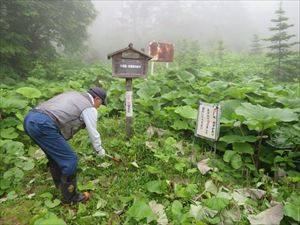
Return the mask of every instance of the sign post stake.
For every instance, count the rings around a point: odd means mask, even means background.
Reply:
[[[126,121],[126,132],[127,138],[130,138],[132,135],[132,131],[133,113],[133,104],[132,99],[133,101],[132,90],[132,78],[126,78],[126,90],[125,103]]]
[[[153,76],[154,72],[154,63],[155,62],[151,61],[151,74],[150,72],[151,76]]]

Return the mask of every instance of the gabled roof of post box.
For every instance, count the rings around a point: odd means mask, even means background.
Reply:
[[[112,56],[113,56],[120,53],[128,50],[132,50],[144,56],[150,60],[151,58],[152,60],[152,57],[146,54],[145,53],[134,48],[133,49],[133,45],[131,42],[128,46],[128,47],[121,49],[112,53],[107,56],[109,60]]]

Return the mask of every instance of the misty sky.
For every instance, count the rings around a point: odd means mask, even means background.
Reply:
[[[89,57],[92,58],[106,57],[107,54],[115,50],[126,47],[131,41],[137,49],[144,47],[147,49],[148,43],[153,40],[172,43],[183,39],[199,41],[201,48],[206,49],[212,48],[218,41],[223,40],[226,47],[234,51],[248,51],[255,33],[261,38],[268,38],[271,34],[268,28],[275,25],[270,20],[276,18],[274,12],[278,9],[279,1],[269,1],[265,0],[257,1],[238,1],[233,1],[93,1],[93,2],[99,14],[89,29],[90,36],[89,43]],[[289,32],[296,35],[295,41],[299,40],[299,11],[300,5],[298,0],[287,0],[282,3],[290,24],[294,24],[294,27],[289,28]]]

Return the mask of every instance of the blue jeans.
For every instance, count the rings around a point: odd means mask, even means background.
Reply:
[[[30,136],[33,140],[44,152],[47,156],[49,160],[54,160],[60,169],[63,176],[71,176],[76,174],[78,158],[76,154],[61,134],[59,129],[53,120],[47,115],[43,113],[35,111],[30,111],[26,116],[23,123],[25,132]]]

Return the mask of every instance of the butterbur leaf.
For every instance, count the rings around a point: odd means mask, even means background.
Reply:
[[[284,207],[284,215],[288,216],[294,219],[295,221],[300,222],[300,196],[295,192],[293,192],[290,197],[289,200]]]
[[[149,192],[160,194],[165,193],[167,190],[167,185],[165,181],[155,180],[156,181],[151,181],[146,184],[146,187]]]
[[[34,168],[35,165],[33,161],[29,160],[31,161],[27,161],[23,163],[23,165],[22,169],[26,171],[28,171]]]
[[[180,120],[175,120],[173,125],[171,127],[175,129],[176,130],[184,130],[189,128],[189,126],[187,122]]]
[[[217,210],[214,210],[206,207],[199,204],[197,205],[191,205],[190,211],[189,212],[191,216],[195,218],[196,221],[201,221],[209,219],[207,218],[212,218],[216,216],[218,212]]]
[[[193,108],[190,106],[178,106],[180,107],[176,107],[175,112],[176,113],[183,117],[183,118],[192,119],[196,120],[197,114],[197,110]]]
[[[20,135],[15,131],[17,130],[13,127],[8,127],[10,128],[1,129],[1,137],[7,139],[14,139],[18,137]]]
[[[58,218],[55,214],[51,213],[47,213],[47,214],[42,216],[42,217],[37,219],[37,220],[34,221],[33,225],[55,225],[53,224],[58,225],[67,225],[62,219]]]
[[[277,205],[270,208],[256,215],[250,215],[247,217],[250,222],[251,225],[262,225],[260,224],[267,225],[280,225],[280,221],[282,220],[283,216],[283,205],[281,204],[277,204]]]
[[[233,149],[235,152],[244,153],[252,155],[254,154],[254,150],[250,144],[246,143],[233,143]]]
[[[11,179],[9,178],[14,177],[16,181],[17,180],[21,180],[24,176],[24,172],[20,169],[16,167],[14,167],[10,169],[4,173],[3,178],[6,179]]]
[[[231,159],[231,166],[235,169],[239,169],[243,164],[243,162],[241,156],[239,154],[235,154]]]
[[[208,171],[212,170],[212,168],[207,165],[209,164],[207,164],[209,160],[210,159],[205,159],[201,160],[201,161],[197,163],[197,167],[202,175],[206,174]]]
[[[265,195],[266,191],[260,189],[250,188],[244,188],[242,189],[236,189],[237,192],[247,197],[251,197],[253,199],[260,199]]]
[[[243,196],[244,195],[237,193],[239,192],[233,192],[232,196],[235,201],[236,201],[238,205],[245,205],[245,204],[247,200],[247,198]]]
[[[213,198],[203,200],[203,203],[208,207],[211,209],[215,210],[219,212],[224,209],[225,209],[228,204],[229,204],[229,200],[224,198],[215,197],[211,197]]]
[[[152,98],[155,94],[160,92],[160,88],[159,87],[155,82],[156,81],[149,81],[138,84],[137,87],[140,89],[137,91],[137,95],[142,99],[147,99]]]
[[[135,219],[138,221],[145,219],[146,219],[148,223],[152,221],[157,220],[157,215],[153,213],[152,209],[150,207],[145,201],[141,200],[136,200],[126,213],[127,216]]]
[[[44,193],[40,195],[40,197],[45,198],[52,199],[53,197],[53,195],[49,192],[44,192]]]
[[[214,82],[209,82],[211,83],[207,84],[208,87],[212,89],[212,91],[221,92],[226,91],[224,90],[228,87],[228,83],[224,81],[212,81]]]
[[[45,201],[45,205],[49,208],[53,208],[59,205],[61,202],[59,199],[54,199],[54,201],[49,200],[51,199],[46,199]]]
[[[212,180],[209,180],[205,182],[205,189],[206,191],[211,193],[215,195],[217,194],[218,190],[216,186],[213,182]]]
[[[228,150],[224,153],[223,158],[223,160],[226,162],[230,162],[232,158],[236,153],[234,151]]]
[[[195,78],[195,76],[191,73],[187,71],[183,71],[179,73],[178,72],[177,76],[179,79],[186,82],[186,81],[190,82],[194,80]]]
[[[220,122],[229,126],[232,126],[235,122],[237,118],[237,116],[235,112],[235,109],[239,107],[241,105],[242,101],[240,100],[225,100],[220,103],[222,110],[221,117]]]
[[[158,218],[157,220],[157,224],[162,225],[167,225],[168,223],[168,219],[165,212],[164,207],[162,204],[159,204],[155,201],[151,201],[150,200],[149,205],[153,212],[154,213],[156,214]]]
[[[183,207],[181,202],[177,200],[175,200],[172,204],[171,210],[174,216],[179,216],[177,217],[181,216]]]
[[[236,143],[255,142],[256,142],[257,138],[254,136],[248,136],[232,135],[227,135],[222,137],[221,136],[220,141],[226,142],[227,144]]]
[[[15,91],[20,94],[21,94],[26,97],[31,99],[38,98],[41,96],[41,92],[38,89],[30,87],[21,87],[23,88],[19,88]]]
[[[242,116],[243,118],[243,123],[247,125],[251,130],[255,130],[259,132],[268,128],[272,128],[276,126],[276,123],[281,121],[286,122],[297,121],[298,117],[296,113],[292,110],[287,108],[282,109],[276,108],[267,108],[260,105],[253,105],[250,103],[242,103],[240,107],[239,107],[235,110],[236,114]]]

